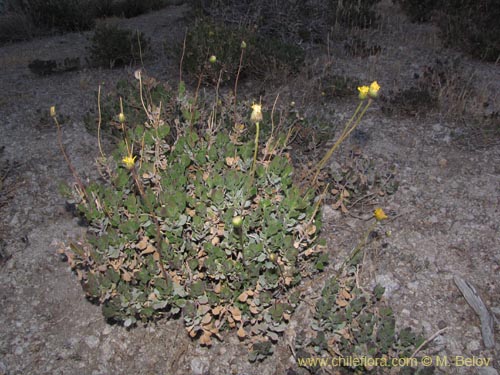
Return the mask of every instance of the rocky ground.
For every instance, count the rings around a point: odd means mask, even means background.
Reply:
[[[289,347],[300,327],[308,324],[307,313],[295,317],[273,356],[261,363],[252,364],[247,361],[246,348],[234,335],[208,349],[189,341],[180,321],[167,321],[128,330],[105,322],[99,308],[86,300],[76,278],[56,252],[62,242],[82,235],[85,231],[65,208],[65,202],[58,192],[59,182],[73,180],[57,145],[56,130],[48,114],[49,107],[54,104],[64,120],[63,142],[77,170],[86,178],[95,177],[94,160],[98,153],[96,138],[85,130],[82,117],[93,106],[97,84],[111,89],[119,78],[130,76],[133,70],[83,70],[41,77],[32,74],[27,66],[32,59],[65,58],[85,55],[88,34],[67,34],[0,47],[0,157],[2,161],[0,243],[0,374],[300,374]],[[378,203],[391,216],[384,229],[392,234],[368,248],[362,275],[366,284],[380,283],[386,287],[386,297],[396,313],[399,325],[409,325],[428,338],[441,329],[445,329],[421,351],[427,355],[493,358],[489,367],[450,366],[437,369],[437,373],[495,375],[500,368],[500,341],[487,350],[482,341],[480,321],[454,284],[453,277],[460,276],[474,285],[492,313],[500,317],[500,138],[482,130],[483,119],[477,122],[444,110],[416,111],[383,110],[391,104],[379,100],[367,113],[361,125],[363,153],[371,158],[376,166],[394,166],[400,186],[396,194],[379,198]],[[332,44],[329,57],[323,50],[309,61],[308,73],[325,71],[357,77],[366,82],[377,79],[386,93],[403,89],[435,59],[460,56],[455,52],[443,48],[434,28],[428,25],[409,25],[391,4],[380,10],[389,15],[383,25],[364,36],[368,42],[383,47],[379,53],[369,58],[349,56],[342,47]],[[163,42],[181,41],[184,34],[186,5],[179,5],[123,22],[144,32],[154,40],[156,53],[145,63],[148,71],[160,79],[176,81],[178,63],[161,48]],[[500,66],[476,61],[461,56],[464,77],[473,77],[474,90],[466,95],[468,111],[479,116],[500,112]],[[277,92],[288,100],[295,100],[303,112],[329,113],[332,124],[351,116],[353,103],[323,99],[309,79],[300,76],[266,93],[263,102],[270,108]],[[324,233],[333,262],[342,261],[360,238],[368,223],[351,215],[343,215],[326,205],[323,213],[326,223]],[[258,83],[244,85],[249,90],[256,89]],[[463,81],[459,78],[455,88],[464,87]],[[448,101],[446,108],[456,110]]]

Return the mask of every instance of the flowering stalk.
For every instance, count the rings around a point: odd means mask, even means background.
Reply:
[[[358,254],[364,247],[367,244],[370,234],[381,221],[388,219],[387,215],[385,213],[382,208],[378,208],[373,211],[373,216],[376,220],[369,228],[366,232],[364,236],[362,241],[358,244],[351,254],[344,262],[342,266],[338,271],[337,276],[340,275],[345,266],[350,262],[355,259]],[[372,219],[371,218],[366,220]]]
[[[316,166],[316,172],[311,183],[315,183],[321,170],[332,155],[333,153],[339,146],[359,124],[365,113],[372,103],[373,99],[377,98],[380,87],[375,80],[370,86],[371,87],[365,86],[358,87],[360,103],[358,105],[353,115],[346,124],[339,138]],[[362,106],[363,101],[368,98],[368,101],[359,115],[358,114]]]
[[[237,96],[237,88],[243,60],[244,54],[246,47],[247,46],[245,41],[242,41],[241,46],[241,51],[239,64],[235,82],[234,91],[234,123],[236,124],[236,116]]]
[[[251,180],[249,181],[253,181],[254,174],[256,169],[256,163],[258,148],[259,135],[260,127],[260,122],[263,118],[262,113],[262,105],[260,104],[253,104],[252,107],[251,122],[255,123],[256,127],[255,146],[254,150],[253,161],[251,169]]]
[[[64,146],[62,142],[62,133],[60,125],[57,119],[56,113],[55,106],[51,106],[50,109],[50,115],[53,119],[57,129],[57,134],[59,147],[63,155],[72,174],[76,181],[79,188],[84,194],[87,201],[90,201],[84,185],[81,180],[70,160],[65,150]]]

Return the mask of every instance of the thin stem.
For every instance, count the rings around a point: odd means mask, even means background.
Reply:
[[[59,147],[66,161],[68,166],[80,189],[84,194],[87,200],[89,202],[89,198],[84,185],[81,180],[70,160],[65,150],[64,146],[62,142],[62,133],[61,128],[56,116],[53,116],[53,119],[56,125],[57,130],[57,134]]]
[[[182,81],[182,67],[185,53],[186,47],[187,31],[188,29],[186,28],[185,34],[183,42],[183,46],[182,53],[179,66],[179,85]]]
[[[333,153],[338,147],[350,134],[359,124],[362,118],[373,101],[370,98],[367,103],[352,125],[351,124],[359,111],[362,103],[359,104],[354,114],[351,118],[347,123],[342,133],[338,139],[335,143],[329,150],[323,158],[318,164],[316,168],[316,172],[313,178],[312,183],[314,184],[317,180],[318,177],[321,170],[332,155]]]
[[[250,185],[252,184],[256,168],[257,155],[258,149],[259,136],[260,126],[259,122],[256,122],[256,128],[255,145],[254,150],[253,161],[251,171],[250,181]]]
[[[97,131],[98,143],[99,152],[100,152],[102,158],[105,158],[105,156],[102,150],[101,144],[101,140],[100,133],[102,121],[101,108],[100,104],[101,92],[101,85],[99,85],[98,90],[98,127]]]
[[[236,115],[237,97],[237,90],[239,78],[242,66],[243,57],[244,55],[245,49],[242,48],[241,51],[239,64],[235,82],[234,91],[234,121],[236,126]]]
[[[195,108],[197,101],[200,88],[202,80],[203,74],[204,73],[200,73],[194,99],[190,110],[191,113],[190,124],[191,129],[193,129],[193,125],[195,114],[196,109]]]

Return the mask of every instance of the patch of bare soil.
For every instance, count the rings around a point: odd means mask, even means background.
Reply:
[[[0,233],[0,374],[293,374],[306,372],[298,368],[290,350],[298,331],[310,323],[314,303],[304,303],[277,347],[274,356],[261,363],[252,364],[247,361],[247,349],[234,335],[208,349],[191,342],[179,321],[165,321],[128,330],[105,322],[99,307],[87,301],[76,278],[56,253],[59,243],[86,232],[65,208],[65,202],[58,192],[59,181],[72,182],[72,177],[58,148],[56,130],[48,116],[48,108],[54,104],[64,119],[63,143],[77,170],[86,178],[95,178],[94,158],[98,155],[96,138],[85,131],[83,116],[94,104],[97,85],[110,90],[119,78],[131,76],[132,70],[83,70],[44,77],[34,76],[27,67],[31,60],[84,56],[88,34],[69,34],[0,47],[0,148],[1,152]],[[394,165],[400,186],[396,194],[379,198],[377,202],[390,216],[379,239],[367,247],[361,278],[366,285],[383,284],[400,326],[411,326],[428,338],[443,329],[420,353],[450,359],[449,366],[436,368],[436,374],[498,374],[500,353],[499,326],[496,322],[497,340],[493,348],[484,348],[479,319],[455,285],[453,278],[458,275],[474,285],[490,311],[500,319],[500,147],[497,139],[470,139],[478,134],[459,116],[445,116],[442,112],[430,109],[412,116],[396,111],[389,115],[382,112],[383,101],[379,101],[367,113],[360,128],[363,132],[362,142],[346,143],[345,152],[352,146],[360,147],[378,166]],[[428,25],[409,25],[391,4],[380,8],[385,17],[381,27],[359,34],[367,43],[381,46],[371,57],[352,56],[342,42],[316,54],[305,74],[267,94],[264,100],[270,110],[277,91],[308,113],[327,114],[333,126],[350,117],[354,103],[322,99],[313,76],[328,73],[346,75],[368,82],[377,79],[385,92],[405,89],[437,59],[456,57],[456,53],[442,48],[435,29]],[[188,6],[180,5],[122,22],[145,33],[152,38],[156,53],[146,61],[146,69],[157,78],[177,82],[177,62],[163,50],[162,43],[182,40]],[[467,96],[469,111],[500,111],[500,67],[461,57],[466,74],[472,74],[475,91]],[[327,205],[324,209],[325,231],[333,263],[342,261],[358,242],[367,227],[367,222],[348,215],[341,215]],[[493,359],[488,367],[467,366],[454,363],[455,356]],[[357,216],[371,213],[373,205],[358,208]],[[308,291],[316,296],[320,289],[318,285]],[[335,373],[335,369],[324,369],[325,373]]]

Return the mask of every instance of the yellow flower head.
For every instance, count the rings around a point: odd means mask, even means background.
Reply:
[[[360,86],[359,88],[358,86],[359,95],[359,99],[362,100],[366,99],[368,95],[369,91],[369,87],[367,86]]]
[[[368,94],[370,97],[370,98],[374,99],[378,97],[378,92],[379,94],[380,87],[377,82],[378,81],[373,81],[375,82],[372,82],[369,88]]]
[[[51,106],[50,109],[50,115],[51,117],[55,117],[56,115],[56,111],[55,106]]]
[[[122,159],[122,161],[125,165],[126,168],[130,170],[134,167],[136,156],[134,156],[128,155]]]
[[[251,108],[252,108],[251,118],[250,118],[253,123],[257,123],[263,120],[262,111],[262,105],[260,104],[253,104]]]
[[[388,217],[385,213],[382,208],[378,208],[374,210],[374,217],[375,217],[377,221],[381,221],[388,218]]]

